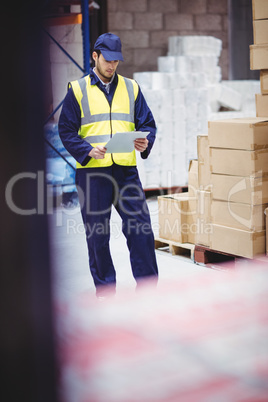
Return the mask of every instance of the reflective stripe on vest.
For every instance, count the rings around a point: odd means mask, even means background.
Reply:
[[[85,137],[84,140],[90,143],[104,143],[108,142],[111,137],[110,134],[106,134],[104,135],[100,135]]]
[[[118,75],[118,82],[111,106],[104,93],[95,85],[91,85],[89,75],[77,81],[70,83],[81,110],[81,126],[79,131],[79,135],[93,146],[102,145],[106,144],[113,134],[117,132],[126,132],[135,130],[135,103],[138,93],[138,84],[134,81]],[[92,157],[86,166],[82,166],[77,162],[77,168],[90,167],[100,167],[109,166],[115,163],[126,166],[136,166],[136,156],[135,151],[128,153],[121,153],[105,154],[105,158],[96,160]]]
[[[104,113],[105,114],[91,115],[87,91],[87,82],[85,78],[81,78],[78,82],[80,88],[83,95],[81,102],[82,108],[85,116],[81,118],[81,125],[91,124],[96,122],[110,120],[110,114]],[[116,120],[134,122],[134,112],[135,102],[133,85],[130,80],[123,77],[126,85],[130,102],[130,114],[122,113],[113,113],[113,120]]]

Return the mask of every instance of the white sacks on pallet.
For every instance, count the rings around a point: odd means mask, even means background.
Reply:
[[[225,81],[221,83],[221,69],[218,64],[222,44],[221,40],[208,36],[174,36],[169,38],[168,45],[168,55],[158,57],[158,71],[134,73],[134,78],[140,86],[147,102],[153,113],[157,126],[157,139],[152,152],[148,161],[143,161],[146,179],[146,183],[143,183],[145,189],[155,187],[158,182],[160,187],[180,186],[187,184],[189,161],[197,158],[197,136],[201,133],[208,133],[208,121],[213,119],[213,112],[219,118],[224,118],[231,113],[240,115],[245,108],[249,116],[249,108],[255,114],[255,94],[261,91],[256,89],[256,81]],[[218,113],[222,106],[237,112],[226,112]]]
[[[243,112],[255,110],[255,94],[256,94],[261,92],[260,85],[260,80],[232,80],[228,81],[223,79],[222,84],[223,85],[237,92],[241,95],[241,109],[239,109]]]
[[[212,84],[220,82],[221,78],[221,70],[218,65],[219,57],[211,55],[207,55],[197,56],[190,55],[188,56],[162,56],[158,57],[158,71],[162,73],[180,73],[180,79],[185,81],[190,84],[187,86],[192,86],[196,87],[196,85],[200,86],[199,81],[203,81],[204,85]],[[190,74],[195,78],[194,82],[190,80]]]
[[[172,36],[168,38],[168,56],[175,55],[207,55],[207,54],[211,55],[220,56],[222,48],[222,42],[221,40],[211,36]]]
[[[220,107],[225,107],[231,110],[235,110],[236,111],[241,110],[242,102],[242,98],[241,94],[237,91],[226,85],[220,84],[213,86],[213,92],[211,92],[211,95],[215,98],[211,100],[215,106],[216,110],[220,110]]]
[[[169,79],[167,74],[160,72],[134,72],[133,77],[139,84],[142,90],[149,89],[160,90],[164,89],[169,88]]]
[[[192,71],[191,63],[191,59],[189,57],[181,56],[161,56],[159,57],[158,58],[158,71],[163,72],[170,72],[174,73],[175,72],[179,72],[183,74],[186,74]]]

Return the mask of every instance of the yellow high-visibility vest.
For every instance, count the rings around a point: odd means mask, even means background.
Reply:
[[[114,94],[111,107],[104,93],[99,89],[97,85],[91,85],[90,75],[70,83],[81,110],[81,126],[78,133],[81,137],[90,143],[94,147],[98,145],[104,146],[115,132],[125,132],[134,131],[135,127],[134,118],[134,111],[135,103],[138,93],[138,85],[134,80],[128,79],[118,74],[118,84]],[[130,153],[121,153],[105,154],[105,159],[97,159],[91,158],[89,162],[84,167],[77,162],[77,168],[104,167],[110,166],[114,163],[125,166],[136,166],[136,155],[135,150]]]

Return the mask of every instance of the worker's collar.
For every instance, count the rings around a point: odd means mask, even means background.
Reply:
[[[99,82],[103,84],[102,85],[106,86],[107,84],[103,82],[93,70],[93,67],[90,72],[91,85],[95,85]],[[112,83],[114,80],[115,84],[117,80],[117,73],[115,72],[111,80],[108,84],[108,85]]]

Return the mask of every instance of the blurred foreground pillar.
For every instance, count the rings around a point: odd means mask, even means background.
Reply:
[[[23,402],[56,401],[56,369],[54,349],[53,320],[51,292],[51,276],[49,260],[48,233],[45,200],[44,169],[45,165],[44,144],[42,136],[42,129],[44,118],[43,101],[45,81],[43,73],[46,61],[43,57],[42,39],[40,13],[43,1],[39,2],[27,0],[23,2],[6,2],[1,5],[1,22],[0,26],[1,48],[1,110],[0,127],[1,136],[0,179],[2,188],[0,209],[1,213],[0,264],[0,382],[0,400],[7,402],[19,401]]]

